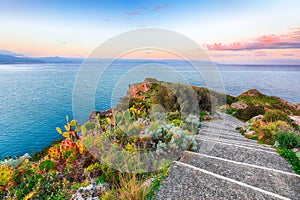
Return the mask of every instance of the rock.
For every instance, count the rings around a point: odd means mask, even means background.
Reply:
[[[245,135],[252,135],[256,132],[252,130],[250,130],[252,131],[248,130],[245,132]]]
[[[230,106],[226,104],[226,105],[219,106],[221,107],[219,108],[222,112],[222,110],[226,110],[230,108]]]
[[[96,118],[99,113],[101,118],[106,117],[108,117],[112,115],[113,109],[114,108],[110,108],[110,109],[103,111],[92,111],[89,116],[89,121],[95,121]]]
[[[73,193],[71,200],[100,200],[99,196],[100,196],[109,190],[109,185],[106,183],[104,183],[96,184],[93,183],[89,185],[88,186],[83,188],[83,187],[78,189],[74,195]]]
[[[295,123],[299,126],[300,126],[300,116],[296,116],[292,115],[288,117],[290,117],[290,120],[291,118],[294,122]]]
[[[232,103],[230,106],[232,108],[241,109],[245,109],[249,106],[247,104],[242,101],[237,101],[239,102]]]
[[[262,120],[264,116],[262,115],[258,115],[252,118],[253,119],[257,121]]]
[[[147,187],[151,185],[154,180],[154,178],[150,178],[148,179],[144,182],[142,186],[145,187]]]
[[[264,115],[263,117],[263,115],[258,115],[256,116],[255,116],[246,122],[247,125],[251,125],[255,122],[257,122],[263,120]]]
[[[146,80],[143,81],[143,82],[135,84],[130,85],[126,96],[130,98],[137,98],[142,99],[145,97],[141,96],[146,93],[151,87],[152,84],[146,79]]]
[[[263,94],[256,89],[252,89],[250,90],[249,90],[241,94],[240,97],[246,96],[247,97],[254,97],[267,96]]]

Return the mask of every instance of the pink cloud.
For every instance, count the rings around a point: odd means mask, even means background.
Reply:
[[[137,10],[136,11],[128,12],[124,13],[127,15],[140,15],[141,13],[141,11]]]
[[[265,56],[263,57],[268,56],[272,56],[272,53],[270,52],[263,51],[257,50],[259,51],[254,51],[253,55],[254,53],[254,56]]]
[[[213,44],[203,45],[209,50],[246,50],[267,49],[296,49],[300,48],[300,27],[298,28],[297,28],[293,31],[287,34],[272,34],[266,35],[253,39],[252,42],[247,43],[235,42],[237,43],[227,44],[217,43]]]

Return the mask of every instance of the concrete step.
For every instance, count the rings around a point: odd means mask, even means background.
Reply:
[[[238,138],[242,138],[245,139],[245,136],[244,136],[237,132],[228,131],[220,130],[200,130],[199,133],[201,135],[222,135],[234,137]]]
[[[233,131],[236,132],[240,133],[239,132],[236,128],[232,128],[227,126],[222,126],[210,124],[206,125],[202,125],[201,128],[201,129],[208,130],[212,129],[213,130],[218,130],[231,131],[229,132]]]
[[[209,134],[209,133],[206,135],[200,134],[196,135],[199,136],[201,138],[216,138],[221,140],[224,139],[230,140],[239,141],[247,143],[257,143],[257,141],[253,140],[243,137],[239,137],[227,135],[219,134]]]
[[[224,113],[220,113],[222,117],[225,122],[226,123],[233,124],[237,126],[245,126],[246,124],[238,119],[234,117],[231,115],[226,114]]]
[[[230,131],[239,131],[235,129],[237,128],[235,127],[231,127],[226,125],[222,125],[210,123],[205,124],[205,123],[201,125],[201,129],[218,129]]]
[[[258,199],[262,200],[267,199],[289,199],[278,195],[264,190],[220,175],[181,162],[175,162],[170,168],[170,176],[163,180],[162,185],[156,195],[155,199],[166,200],[166,199],[173,200],[173,199],[180,200],[185,200],[189,199],[193,200],[206,199],[225,199]]]
[[[195,138],[197,140],[202,140],[206,141],[222,143],[225,144],[230,145],[232,144],[240,146],[248,147],[256,149],[264,150],[266,151],[275,152],[275,149],[266,146],[260,145],[256,143],[243,142],[234,140],[229,140],[214,138],[205,137],[201,137],[197,135]]]
[[[268,151],[260,149],[253,148],[251,147],[241,146],[234,144],[226,144],[224,143],[205,140],[200,140],[196,138],[196,140],[199,144],[198,145],[198,152],[200,153],[209,155],[239,162],[251,164],[260,166],[279,170],[289,172],[293,172],[290,166],[285,159],[280,156],[275,152]]]
[[[300,199],[300,176],[296,174],[272,169],[259,166],[242,163],[201,154],[186,151],[183,157],[180,161],[198,168],[200,168],[219,175],[259,188],[282,196],[293,199]]]
[[[207,132],[221,132],[235,134],[241,135],[240,132],[234,129],[230,129],[215,127],[202,127],[201,129],[200,127],[200,131]]]

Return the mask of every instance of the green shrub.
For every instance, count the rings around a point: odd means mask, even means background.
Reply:
[[[46,160],[42,161],[39,165],[39,168],[42,170],[48,171],[54,168],[55,167],[55,163],[51,160]]]
[[[229,108],[227,109],[226,110],[226,114],[235,115],[237,113],[237,109],[235,108]]]
[[[267,144],[274,145],[277,135],[278,132],[281,131],[287,131],[291,130],[291,128],[289,124],[287,122],[283,121],[274,121],[276,122],[269,123],[258,128],[259,140],[262,143]]]
[[[209,115],[209,113],[205,111],[200,111],[199,115],[199,119],[200,121],[204,121],[205,117]]]
[[[226,102],[229,106],[230,105],[233,103],[238,101],[238,98],[228,95],[226,95]]]
[[[256,135],[249,138],[252,140],[258,140],[258,136]]]
[[[234,113],[234,116],[240,119],[245,121],[249,120],[255,116],[262,114],[264,114],[265,113],[264,106],[260,105],[255,105],[251,103],[249,103],[247,108],[243,109],[238,109],[236,113],[235,115]]]
[[[160,170],[160,171],[152,182],[148,189],[147,195],[146,195],[145,199],[149,200],[153,199],[154,195],[155,196],[161,185],[163,180],[169,176],[169,165],[165,167]]]
[[[297,153],[291,150],[282,149],[278,149],[277,151],[281,156],[285,158],[292,167],[292,168],[296,173],[300,175],[300,161],[296,154]]]
[[[168,119],[171,123],[172,121],[178,119],[176,120],[181,120],[181,116],[180,112],[176,111],[177,112],[168,113],[167,119]]]
[[[264,121],[269,122],[274,122],[280,120],[280,121],[284,121],[290,123],[291,123],[291,120],[287,114],[279,110],[269,110],[271,111],[267,111],[264,115]]]
[[[285,149],[287,149],[300,148],[300,136],[293,132],[284,131],[280,131],[277,136],[275,140],[279,142],[279,147]]]

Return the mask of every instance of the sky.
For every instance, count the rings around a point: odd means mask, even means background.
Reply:
[[[171,30],[182,34],[196,42],[199,46],[205,50],[213,61],[228,64],[234,63],[239,64],[267,64],[271,63],[286,64],[300,63],[300,0],[247,0],[243,1],[237,0],[218,1],[214,0],[131,0],[104,0],[94,1],[72,0],[0,0],[0,48],[34,57],[45,56],[88,57],[92,51],[105,41],[116,35],[124,32],[142,28],[159,28]],[[142,52],[128,55],[129,58],[172,58],[172,55],[168,55],[161,52]]]

